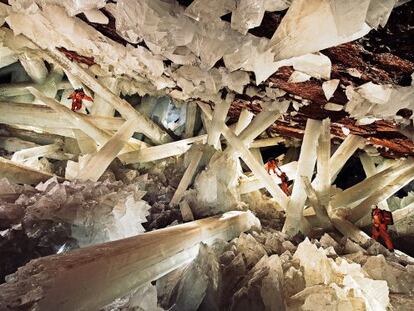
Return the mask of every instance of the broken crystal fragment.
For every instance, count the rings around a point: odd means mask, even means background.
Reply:
[[[289,78],[288,82],[291,83],[299,83],[307,81],[312,77],[308,75],[299,71],[294,71],[290,77]]]
[[[378,255],[369,257],[365,264],[363,265],[363,269],[367,272],[370,277],[376,280],[386,280],[389,287],[391,293],[412,294],[414,289],[414,273],[401,265],[391,262],[386,261],[383,255]]]
[[[369,32],[370,28],[365,22],[365,19],[360,19],[358,15],[360,8],[347,4],[352,15],[352,18],[347,20],[347,25],[338,25],[335,21],[335,16],[331,8],[331,1],[325,0],[301,0],[299,1],[293,1],[287,13],[278,27],[271,40],[272,49],[275,53],[275,60],[281,60],[314,52],[336,45],[354,40],[365,35]],[[346,32],[348,25],[352,25],[354,31],[346,37],[341,34]],[[370,1],[365,0],[364,3]]]
[[[265,12],[265,0],[238,0],[236,6],[235,10],[233,10],[231,18],[231,27],[236,30],[245,35],[249,29],[260,26]]]
[[[337,79],[332,79],[334,80],[330,80],[323,83],[322,86],[323,92],[324,90],[325,97],[327,100],[331,99],[338,86],[340,81]],[[326,110],[326,105],[325,108]]]

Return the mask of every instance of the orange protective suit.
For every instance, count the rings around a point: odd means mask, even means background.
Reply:
[[[266,164],[266,168],[268,173],[270,174],[271,171],[273,171],[273,173],[277,174],[276,167],[277,169],[277,166],[275,160],[269,160]]]
[[[393,251],[394,247],[390,236],[387,230],[388,223],[387,222],[384,216],[383,211],[376,207],[372,212],[373,223],[372,226],[372,238],[376,240],[380,237],[384,240],[385,243],[387,248],[391,251]]]
[[[93,101],[93,99],[85,94],[83,90],[84,89],[78,89],[69,95],[68,99],[72,99],[72,106],[71,110],[73,111],[77,111],[81,109],[82,107],[82,101],[84,100],[89,101]]]
[[[284,193],[288,196],[292,195],[291,194],[288,183],[288,178],[285,172],[281,172],[281,174],[277,174],[277,175],[281,180],[281,188]]]

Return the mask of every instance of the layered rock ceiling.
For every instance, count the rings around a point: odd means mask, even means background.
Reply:
[[[413,252],[411,243],[414,232],[414,139],[414,1],[401,0],[196,0],[2,0],[0,6],[0,284],[0,310],[290,310],[337,310],[374,311],[413,310],[414,259],[403,252]],[[388,211],[395,223],[388,228],[397,249],[386,248],[367,234],[374,205]],[[266,165],[268,158],[277,158],[280,172]]]
[[[237,120],[241,109],[245,107],[255,113],[268,106],[279,102],[285,116],[268,130],[282,136],[300,138],[307,118],[321,119],[330,116],[332,123],[331,133],[341,140],[349,133],[368,138],[367,142],[378,148],[383,155],[393,157],[413,155],[414,143],[400,132],[395,123],[404,123],[412,114],[412,98],[411,75],[414,70],[412,47],[413,8],[411,2],[382,1],[379,7],[367,1],[357,1],[355,5],[317,1],[311,2],[297,1],[287,15],[290,1],[242,1],[236,5],[236,1],[215,1],[205,4],[201,1],[145,1],[137,4],[133,1],[90,1],[86,4],[77,4],[72,1],[63,1],[59,7],[48,1],[10,1],[11,7],[1,6],[6,23],[3,33],[5,45],[19,54],[25,48],[25,55],[47,58],[38,48],[47,49],[56,57],[63,55],[88,67],[99,77],[117,76],[123,80],[121,90],[122,94],[168,94],[177,101],[201,100],[214,105],[227,95],[232,102],[229,112],[231,123]],[[24,39],[12,44],[9,29]],[[32,40],[37,46],[23,43],[27,39]],[[309,15],[309,21],[301,19],[303,13]],[[392,6],[396,7],[388,21]],[[134,14],[142,16],[138,21]]]

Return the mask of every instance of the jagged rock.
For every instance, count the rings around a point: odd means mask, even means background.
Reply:
[[[233,242],[235,245],[238,252],[243,254],[243,257],[247,268],[249,269],[253,267],[262,257],[266,255],[266,252],[263,246],[258,243],[251,234],[243,234]]]
[[[242,287],[237,291],[233,297],[233,301],[230,310],[285,310],[284,304],[283,281],[283,273],[280,259],[276,254],[270,257],[264,256],[253,268],[248,274],[242,283]]]
[[[303,269],[296,269],[295,267],[291,266],[288,270],[284,272],[284,283],[285,289],[284,287],[286,297],[290,297],[296,294],[301,291],[306,287]]]
[[[359,252],[363,253],[367,253],[365,252],[367,251],[358,244],[347,238],[343,249],[345,255],[346,254],[350,254]]]
[[[177,291],[177,296],[174,307],[174,310],[197,310],[206,295],[207,290],[209,286],[212,286],[213,290],[216,290],[218,285],[218,279],[219,265],[215,254],[208,246],[201,244],[197,258],[188,266],[184,272]]]
[[[340,246],[339,245],[329,234],[325,233],[322,237],[321,236],[320,243],[323,248],[327,248],[332,247],[336,250],[334,251],[338,251]]]
[[[387,261],[383,255],[376,255],[368,258],[366,262],[363,266],[363,268],[368,274],[372,278],[376,280],[385,280],[390,288],[390,292],[400,294],[413,294],[414,290],[414,275],[413,270],[398,264],[394,262]]]
[[[389,302],[388,295],[388,286],[381,281],[376,281],[366,278],[359,264],[350,264],[343,259],[337,257],[336,261],[326,256],[323,249],[319,249],[306,238],[299,246],[293,257],[300,260],[300,264],[304,269],[304,275],[307,287],[302,294],[296,294],[300,297],[305,298],[314,294],[311,289],[315,286],[319,286],[324,283],[328,288],[334,288],[333,293],[339,297],[344,295],[350,297],[358,297],[363,299],[357,299],[364,301],[365,308],[375,310],[385,310]],[[335,307],[341,301],[333,299]],[[377,292],[373,292],[374,287]],[[333,290],[329,289],[330,293]]]
[[[158,300],[159,305],[165,309],[169,309],[172,305],[173,301],[176,297],[178,287],[177,286],[179,283],[186,266],[175,270],[162,277],[156,281]]]
[[[304,290],[290,298],[289,307],[295,309],[312,311],[323,310],[365,310],[365,303],[363,298],[359,297],[355,297],[353,293],[347,293],[347,291],[337,286],[315,285],[314,286],[305,288]]]

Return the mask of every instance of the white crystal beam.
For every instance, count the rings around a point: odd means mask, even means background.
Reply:
[[[334,182],[338,174],[347,161],[354,153],[357,149],[363,147],[365,142],[364,138],[354,135],[348,135],[346,138],[332,156],[330,160],[330,173],[331,183]]]
[[[184,138],[189,138],[194,136],[194,132],[197,114],[197,106],[196,104],[192,102],[188,102],[187,104],[186,117],[185,129]]]
[[[251,122],[254,116],[255,115],[246,109],[243,109],[240,114],[239,117],[239,119],[236,125],[235,132],[236,135],[239,135]]]
[[[306,177],[310,179],[312,176],[316,162],[317,152],[316,148],[320,133],[322,121],[308,119],[307,122],[303,139],[299,158],[297,171],[291,197],[290,198],[288,207],[286,211],[286,220],[283,229],[284,232],[292,236],[300,231],[303,223],[304,223],[303,210],[307,196],[304,186],[302,177]]]
[[[376,173],[380,171],[377,169],[373,160],[367,153],[362,153],[360,156],[360,160],[364,170],[367,178],[372,176],[376,174]],[[389,208],[386,200],[383,201],[378,203],[378,206],[380,209],[389,210]]]
[[[405,207],[392,212],[394,223],[394,224],[413,216],[414,214],[414,202]]]
[[[375,190],[371,195],[358,205],[350,210],[351,212],[348,218],[351,222],[356,222],[370,212],[372,207],[378,204],[378,203],[387,199],[414,179],[414,166],[408,170],[402,173],[393,180],[388,183],[384,186],[378,185]]]
[[[71,128],[75,129],[79,127],[67,121],[65,114],[57,112],[48,107],[30,104],[26,104],[5,102],[0,102],[0,122],[6,124],[14,125],[15,124],[39,127],[42,128],[46,127],[49,128]],[[79,118],[85,119],[101,129],[115,131],[124,123],[124,119],[120,118],[99,117],[81,114],[77,114]]]
[[[70,109],[56,101],[55,99],[47,97],[43,94],[34,88],[28,88],[35,96],[54,110],[60,114],[66,117],[65,118],[71,122],[74,127],[80,129],[93,139],[100,145],[105,144],[111,137],[110,132],[103,130],[96,126],[86,118],[84,114],[76,113],[70,110]],[[131,138],[128,143],[123,150],[122,153],[136,151],[147,146],[147,144],[139,140],[133,139]],[[134,119],[135,124],[139,127],[136,119]]]
[[[214,108],[213,117],[212,121],[210,122],[207,142],[208,144],[213,146],[217,149],[220,149],[219,142],[220,144],[220,134],[221,124],[225,121],[228,111],[232,102],[224,100],[219,103],[216,103]]]
[[[367,6],[371,0],[361,0],[356,6],[349,5],[349,2],[335,1],[339,3],[344,3],[345,9],[339,16],[343,16],[346,14],[345,24],[340,24],[336,18],[339,15],[332,10],[333,0],[294,0],[278,27],[271,40],[272,49],[275,53],[275,60],[280,60],[315,52],[344,43],[355,40],[367,34],[371,29],[365,22]]]
[[[87,180],[96,181],[100,178],[112,161],[116,158],[119,153],[128,142],[128,141],[134,133],[137,126],[135,120],[131,119],[125,122],[111,139],[107,141],[97,153],[91,156],[84,168],[80,172],[76,179],[83,180]]]
[[[48,155],[53,154],[61,150],[62,146],[61,144],[49,144],[51,145],[40,146],[32,148],[25,149],[14,153],[11,159],[13,161],[19,162],[21,163],[31,158],[35,157],[39,158],[40,157],[45,157]]]
[[[201,160],[203,153],[201,150],[196,150],[193,155],[192,153],[192,158],[176,190],[170,202],[171,207],[172,206],[177,205],[181,200],[184,194],[194,177],[196,173],[198,165]]]
[[[26,72],[35,83],[41,84],[46,80],[48,73],[48,71],[43,60],[39,57],[34,55],[30,55],[29,53],[24,53],[19,56],[19,60]]]
[[[33,260],[18,270],[8,282],[0,285],[0,309],[28,309],[68,311],[77,310],[98,310],[114,300],[123,296],[140,286],[157,279],[195,258],[197,254],[200,242],[211,244],[218,239],[227,241],[239,236],[243,232],[249,230],[254,226],[260,226],[258,219],[250,212],[230,212],[223,215],[204,219],[146,233],[132,237],[79,249],[67,253],[48,256]]]
[[[340,232],[346,237],[360,244],[364,244],[368,242],[370,238],[367,234],[362,231],[349,221],[341,217],[336,216],[332,216],[334,217],[331,217],[331,221],[335,228]]]
[[[40,84],[35,87],[37,89],[41,92],[46,96],[51,98],[55,98],[58,91],[58,85],[62,80],[64,74],[62,70],[59,68],[54,67],[44,82],[44,83]],[[36,98],[33,103],[36,104],[43,104]]]
[[[0,96],[5,97],[10,97],[24,95],[30,94],[30,93],[27,88],[31,86],[31,87],[35,87],[36,85],[32,83],[24,82],[18,82],[20,83],[0,84]],[[71,87],[69,81],[62,81],[57,84],[57,86],[58,90],[67,89]]]
[[[313,207],[320,226],[326,228],[330,227],[330,220],[327,211],[326,206],[323,205],[321,200],[320,195],[312,186],[310,181],[308,177],[303,176],[302,180],[305,188],[306,194],[312,207]]]
[[[321,134],[319,138],[317,150],[317,174],[315,180],[315,187],[318,192],[321,205],[326,208],[329,204],[330,196],[331,181],[330,174],[330,166],[331,146],[330,123],[330,119],[326,119],[322,121]]]
[[[252,141],[276,121],[281,115],[279,112],[262,110],[263,111],[256,115],[253,119],[251,123],[240,133],[239,137],[246,145],[250,145]]]
[[[145,148],[140,150],[127,153],[120,155],[118,158],[126,164],[147,162],[154,161],[174,156],[178,156],[188,151],[191,147],[191,145],[197,142],[204,143],[207,141],[207,134],[198,136],[156,146]]]
[[[240,157],[251,170],[256,177],[261,180],[265,185],[265,187],[282,208],[286,210],[288,199],[285,193],[280,189],[272,178],[265,170],[263,166],[256,159],[248,149],[240,138],[235,135],[233,131],[226,126],[223,121],[221,130],[223,135],[235,151],[238,152]],[[208,120],[212,121],[212,115],[210,107],[200,102],[197,102]]]
[[[92,154],[96,152],[97,150],[97,146],[96,142],[82,131],[77,129],[73,129],[73,133],[78,145],[82,155],[88,154]]]
[[[25,184],[32,184],[34,185],[40,183],[38,182],[43,182],[53,177],[51,174],[37,170],[31,168],[21,164],[8,160],[4,158],[0,157],[0,176],[3,178],[8,178],[9,182]],[[59,180],[63,180],[60,177]]]
[[[250,144],[250,148],[260,148],[274,146],[280,143],[286,141],[281,137],[274,137],[270,138],[267,138],[255,140]]]
[[[0,148],[1,148],[9,152],[16,152],[22,150],[32,148],[40,146],[39,145],[33,142],[28,141],[15,137],[0,137]]]
[[[414,160],[410,158],[404,161],[398,161],[390,167],[384,170],[341,192],[332,197],[331,204],[332,208],[345,207],[350,207],[356,203],[371,195],[374,191],[380,187],[384,187],[397,177],[402,174],[414,167]]]
[[[171,141],[171,137],[150,119],[137,111],[127,102],[117,96],[107,88],[97,81],[94,76],[75,62],[72,62],[68,59],[60,52],[56,50],[51,50],[53,51],[45,52],[52,62],[57,64],[67,71],[78,78],[95,93],[105,98],[107,102],[111,104],[125,119],[135,119],[139,127],[138,131],[146,136],[156,143],[165,143]]]
[[[256,115],[248,126],[242,130],[238,136],[245,145],[249,147],[253,140],[258,136],[276,121],[280,116],[279,112],[263,110],[257,115]],[[234,148],[230,146],[226,148],[225,153],[229,155],[234,152]]]
[[[109,103],[107,101],[105,97],[98,94],[96,94],[91,112],[92,115],[109,117],[113,117],[115,112],[115,110],[113,106]],[[112,78],[99,78],[101,79],[97,79],[112,92],[116,95],[119,95],[119,91],[118,82],[116,79]]]

